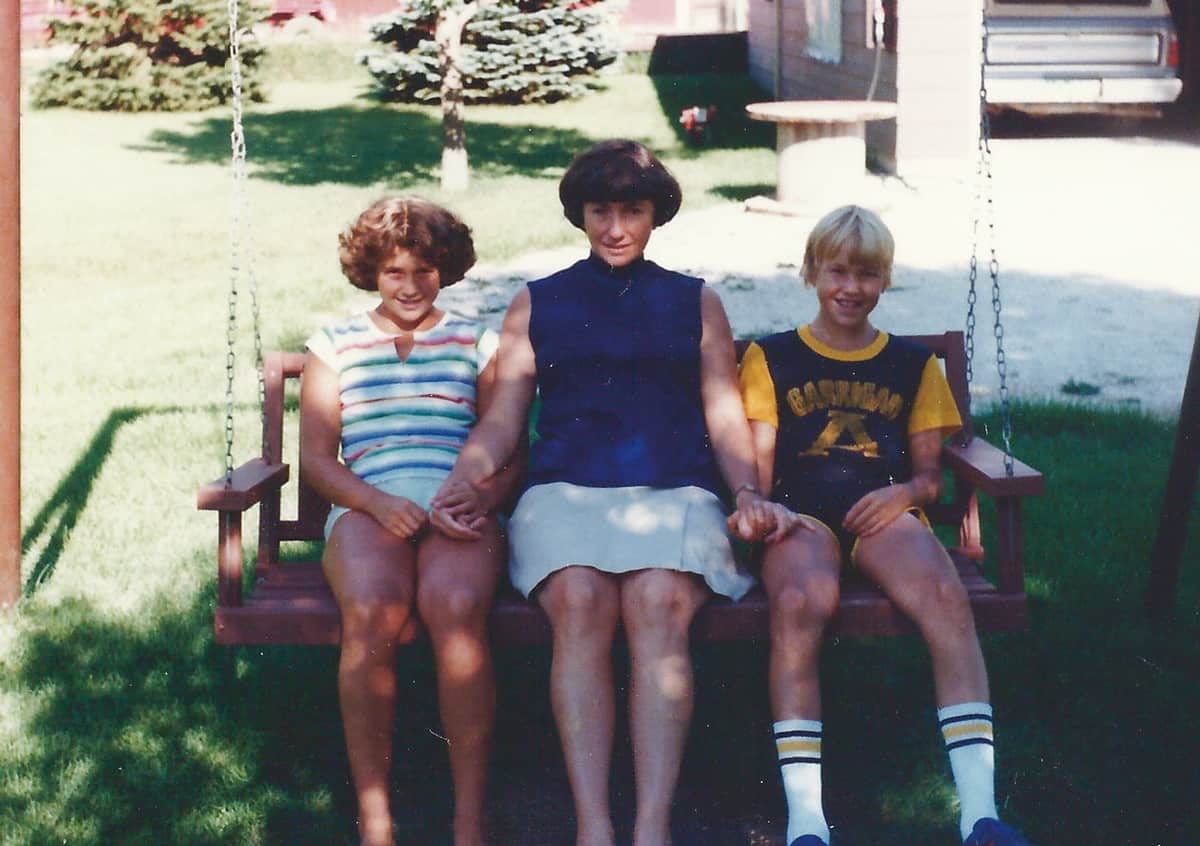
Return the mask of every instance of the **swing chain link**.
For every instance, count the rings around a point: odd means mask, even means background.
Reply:
[[[226,334],[226,373],[225,442],[226,486],[231,485],[233,466],[236,353],[238,286],[244,267],[248,281],[260,413],[265,422],[265,381],[263,348],[261,336],[259,300],[252,258],[244,246],[242,237],[247,201],[247,170],[245,134],[243,123],[242,70],[240,50],[242,34],[239,19],[239,0],[227,0],[229,37],[232,125],[230,137],[233,184],[230,201],[230,285]]]
[[[981,53],[980,57],[978,158],[976,172],[975,215],[972,230],[972,250],[969,265],[969,285],[965,341],[967,381],[969,385],[973,378],[974,336],[976,324],[977,284],[979,272],[978,249],[981,218],[986,217],[989,246],[988,272],[991,283],[991,296],[994,319],[993,334],[996,345],[996,366],[999,383],[999,397],[1001,416],[1001,435],[1003,446],[1005,471],[1008,476],[1014,475],[1014,461],[1011,445],[1012,426],[1007,377],[1007,360],[1003,345],[1004,331],[1001,317],[1000,268],[997,256],[993,175],[991,165],[991,123],[987,107],[986,62],[988,33],[986,20],[981,20]]]

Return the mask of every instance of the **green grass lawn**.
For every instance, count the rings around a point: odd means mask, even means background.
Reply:
[[[229,186],[226,114],[130,115],[26,111],[23,120],[23,604],[0,624],[0,844],[352,844],[353,815],[333,685],[333,649],[222,650],[212,643],[215,518],[194,511],[194,488],[221,473]],[[1200,694],[1199,525],[1193,527],[1176,620],[1157,630],[1141,620],[1140,599],[1172,433],[1171,424],[1132,414],[1063,406],[1021,406],[1015,443],[1020,456],[1047,472],[1049,492],[1026,512],[1032,631],[986,640],[997,706],[1000,794],[1008,815],[1042,844],[1192,844],[1199,820],[1200,746],[1186,720]],[[747,195],[775,178],[770,128],[735,119],[742,103],[761,96],[745,78],[612,76],[606,90],[576,104],[468,111],[474,182],[468,194],[443,198],[436,188],[439,119],[432,110],[380,105],[367,96],[366,76],[351,65],[280,55],[270,101],[248,114],[253,232],[266,346],[293,347],[347,301],[334,252],[337,231],[371,200],[388,191],[417,192],[458,208],[475,228],[484,262],[579,239],[557,211],[555,182],[572,155],[600,137],[631,135],[659,150],[686,187],[688,208]],[[846,846],[871,843],[952,844],[954,798],[936,731],[927,661],[917,643],[902,641],[830,644],[826,656],[828,807]],[[679,802],[690,845],[780,842],[783,815],[768,735],[761,645],[696,649],[701,697]],[[546,703],[544,650],[501,655],[502,705],[492,806],[498,842],[534,846],[564,843],[569,805]],[[415,651],[397,731],[396,798],[401,844],[445,844],[449,809],[428,661]],[[717,102],[725,119],[711,148],[692,149],[682,139],[675,116],[689,102]],[[253,377],[244,365],[237,386],[237,458],[257,448]],[[618,754],[617,808],[629,808],[628,759]]]

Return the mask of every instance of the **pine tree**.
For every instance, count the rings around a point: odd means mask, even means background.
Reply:
[[[226,3],[219,0],[68,0],[69,16],[51,21],[51,42],[75,44],[72,55],[44,70],[32,87],[32,100],[36,107],[67,106],[86,109],[133,111],[171,111],[201,109],[226,103],[232,98],[232,85],[227,65],[229,52],[229,18]],[[251,100],[263,99],[254,71],[262,53],[261,46],[251,42],[242,44],[243,96]],[[247,25],[264,17],[264,0],[244,0],[239,19]]]
[[[606,3],[566,2],[559,0],[498,0],[482,5],[463,29],[461,67],[463,78],[463,98],[466,103],[511,103],[550,102],[583,95],[598,85],[597,72],[616,61],[618,53],[610,25],[611,11]],[[441,69],[434,34],[438,15],[447,0],[415,0],[371,27],[372,38],[389,49],[365,54],[361,59],[375,78],[385,98],[402,102],[435,103],[441,99]]]

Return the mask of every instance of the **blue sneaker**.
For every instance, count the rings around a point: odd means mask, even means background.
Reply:
[[[978,820],[975,824],[971,833],[964,842],[962,846],[1033,846],[1026,838],[1012,827],[994,818],[985,817]]]
[[[789,846],[828,846],[828,844],[817,835],[807,834],[793,840]]]

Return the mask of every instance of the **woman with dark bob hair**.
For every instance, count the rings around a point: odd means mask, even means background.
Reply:
[[[497,336],[479,323],[445,312],[435,304],[441,288],[459,281],[476,260],[469,228],[451,212],[423,200],[387,197],[368,208],[341,234],[339,254],[344,275],[357,287],[378,293],[378,304],[317,331],[310,339],[301,385],[303,479],[331,503],[322,566],[341,613],[342,635],[338,684],[346,746],[357,799],[360,842],[366,846],[392,846],[393,836],[389,783],[396,686],[394,662],[398,640],[415,613],[429,633],[437,668],[439,702],[455,795],[454,846],[483,845],[484,786],[495,703],[495,689],[486,631],[487,616],[504,560],[505,540],[491,512],[515,488],[516,468],[489,475],[460,506],[457,522],[471,528],[472,537],[452,536],[429,528],[430,499],[446,479],[472,425],[489,409],[495,383]]]
[[[588,236],[590,255],[558,273],[530,283],[514,297],[502,326],[496,396],[489,411],[472,432],[442,493],[435,497],[432,521],[449,533],[474,536],[457,516],[463,494],[506,464],[523,435],[535,391],[542,402],[525,488],[509,524],[512,584],[543,606],[554,630],[550,692],[576,808],[577,846],[613,846],[613,827],[607,801],[615,716],[611,647],[618,622],[624,626],[631,654],[630,713],[637,801],[633,846],[667,846],[670,812],[694,696],[688,641],[689,623],[711,592],[740,599],[753,581],[733,560],[721,496],[731,491],[737,504],[728,526],[750,537],[765,527],[770,509],[756,489],[752,441],[738,392],[732,334],[719,297],[700,280],[664,269],[643,257],[652,229],[670,220],[681,206],[680,186],[658,159],[641,144],[614,139],[577,156],[559,183],[565,216]]]

